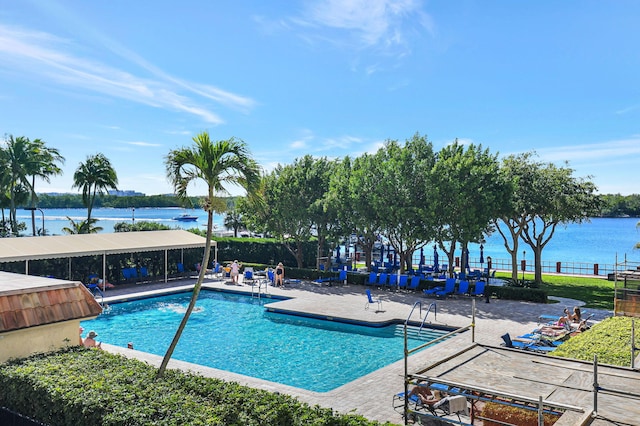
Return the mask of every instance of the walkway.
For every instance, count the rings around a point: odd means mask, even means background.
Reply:
[[[343,413],[355,412],[373,420],[402,423],[403,419],[391,406],[392,396],[403,389],[404,364],[401,360],[329,392],[318,393],[206,367],[174,360],[169,363],[169,368],[180,368],[197,372],[205,376],[219,378],[270,391],[290,394],[311,405],[317,404]],[[284,309],[306,312],[325,316],[372,322],[396,320],[405,321],[415,301],[422,301],[426,306],[433,300],[423,298],[420,294],[373,289],[374,297],[382,299],[382,312],[364,309],[366,298],[363,287],[356,285],[339,285],[329,286],[305,282],[278,288],[269,287],[269,294],[286,296],[292,299],[275,302],[272,306]],[[538,316],[542,314],[559,315],[565,306],[571,307],[580,303],[566,299],[557,304],[542,305],[528,302],[493,300],[486,304],[482,298],[476,302],[476,320],[475,339],[478,343],[498,346],[501,342],[501,335],[507,332],[517,335],[529,332],[538,325]],[[468,297],[437,300],[436,316],[429,314],[431,324],[463,328],[471,323],[471,310],[472,302]],[[469,345],[472,339],[470,331],[410,356],[410,369],[415,371],[431,364],[434,359],[441,359]],[[194,278],[170,283],[137,285],[108,290],[105,299],[106,303],[141,293],[162,293],[168,290],[189,290],[195,282]],[[104,348],[112,352],[144,360],[156,366],[160,365],[161,357],[134,350],[102,344]],[[205,287],[251,293],[251,285],[233,286],[222,281],[207,279]],[[595,314],[593,320],[601,320],[613,313],[588,309],[589,313]],[[417,320],[419,316],[415,312],[412,319]]]

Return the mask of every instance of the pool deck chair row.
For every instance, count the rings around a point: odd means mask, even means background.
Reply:
[[[467,280],[461,280],[456,290],[456,278],[447,278],[444,287],[440,286],[425,290],[424,291],[425,296],[429,296],[441,298],[447,297],[451,295],[472,296],[480,296],[484,295],[486,283],[483,281],[476,281],[474,287],[473,291],[470,291],[470,282]]]
[[[319,283],[328,283],[328,285],[331,285],[331,283],[336,282],[346,283],[347,279],[347,271],[345,270],[340,270],[338,275],[329,277],[321,278],[316,279],[314,282]]]

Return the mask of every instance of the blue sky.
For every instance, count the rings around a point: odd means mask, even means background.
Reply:
[[[101,151],[111,160],[118,174],[120,189],[132,189],[151,194],[171,193],[162,162],[169,150],[190,145],[192,136],[206,129],[214,139],[240,138],[247,143],[254,157],[267,171],[307,154],[332,158],[374,152],[387,139],[405,140],[417,132],[427,136],[438,150],[455,139],[480,144],[501,156],[536,149],[540,160],[562,164],[566,159],[579,177],[591,176],[601,193],[640,193],[637,169],[640,156],[640,1],[452,1],[386,0],[172,1],[0,0],[0,133],[42,139],[65,155],[64,175],[36,185],[39,192],[71,192],[73,172],[86,157]],[[193,195],[205,193],[203,186],[191,188]]]

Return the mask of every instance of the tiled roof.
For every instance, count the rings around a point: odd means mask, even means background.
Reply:
[[[3,332],[70,320],[90,318],[98,315],[102,312],[102,308],[82,283],[32,276],[0,272],[0,332]]]

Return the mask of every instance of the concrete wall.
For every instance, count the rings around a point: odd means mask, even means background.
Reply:
[[[40,353],[49,352],[79,344],[79,334],[80,320],[72,320],[63,322],[0,333],[0,364],[8,360],[14,358],[23,358],[33,354]]]

